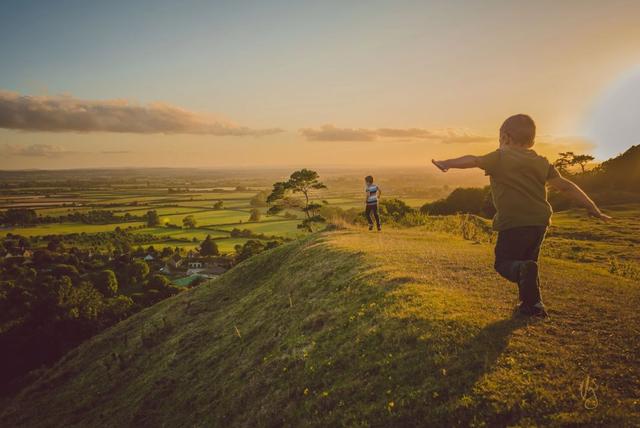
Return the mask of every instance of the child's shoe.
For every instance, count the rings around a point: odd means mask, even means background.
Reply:
[[[521,304],[518,309],[518,314],[526,316],[544,318],[548,317],[548,313],[547,313],[543,303],[541,301],[533,305],[527,305],[524,303]]]
[[[370,225],[368,229],[369,231],[373,231],[373,225]]]

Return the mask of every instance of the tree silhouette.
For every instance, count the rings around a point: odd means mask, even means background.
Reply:
[[[590,155],[583,154],[581,155],[574,155],[573,158],[573,164],[576,164],[580,166],[582,173],[586,172],[585,171],[585,167],[587,164],[595,159],[594,157]]]
[[[582,174],[585,172],[585,168],[587,164],[595,159],[593,156],[585,154],[576,154],[570,151],[568,152],[563,152],[559,153],[559,158],[554,162],[554,166],[559,170],[564,173],[568,173],[568,168],[576,165],[580,166]]]

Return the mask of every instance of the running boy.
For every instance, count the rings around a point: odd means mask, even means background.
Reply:
[[[369,224],[369,230],[372,231],[373,229],[373,223],[372,214],[375,219],[377,230],[381,231],[380,221],[378,207],[378,200],[381,195],[380,188],[376,185],[374,183],[373,177],[369,175],[370,176],[365,177],[365,186],[366,196],[365,203],[366,205],[365,214]]]
[[[546,183],[570,197],[588,210],[589,215],[605,220],[611,219],[608,215],[603,214],[593,201],[573,182],[563,177],[549,161],[530,149],[534,144],[536,128],[533,119],[523,113],[509,117],[500,128],[500,144],[497,150],[482,156],[467,156],[441,161],[431,160],[443,173],[452,168],[482,168],[489,175],[493,200],[497,212],[493,220],[493,229],[499,232],[495,250],[495,270],[505,278],[518,284],[520,301],[519,312],[525,315],[546,317],[547,314],[540,295],[538,272],[538,256],[552,213],[551,207],[547,200]]]

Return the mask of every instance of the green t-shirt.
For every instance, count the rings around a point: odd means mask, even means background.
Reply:
[[[547,200],[546,181],[559,175],[558,171],[549,162],[545,157],[539,156],[534,150],[509,147],[499,149],[478,158],[479,167],[490,177],[491,190],[494,204],[497,212],[493,220],[493,230],[502,231],[516,227],[529,226],[546,226],[550,224],[552,209]]]

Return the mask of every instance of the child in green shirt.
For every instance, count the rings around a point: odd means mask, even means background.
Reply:
[[[495,268],[498,273],[507,279],[518,284],[521,303],[519,309],[521,314],[545,317],[547,314],[540,295],[538,271],[538,256],[552,213],[551,207],[547,200],[546,183],[566,194],[588,210],[589,215],[605,220],[611,219],[608,215],[603,214],[593,201],[573,182],[563,177],[549,161],[530,149],[534,144],[536,127],[534,121],[528,115],[518,114],[508,118],[500,128],[500,145],[498,149],[483,156],[467,156],[441,161],[431,160],[443,173],[452,168],[482,168],[490,178],[492,198],[497,212],[493,220],[493,229],[499,232],[495,248]]]

